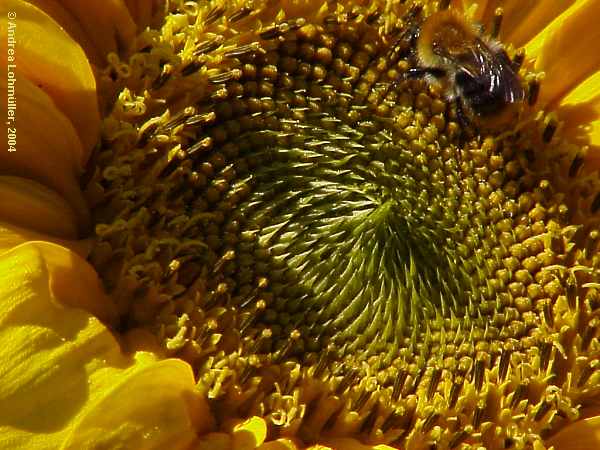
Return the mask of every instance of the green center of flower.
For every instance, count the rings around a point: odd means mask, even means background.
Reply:
[[[437,442],[454,449],[462,442],[510,447],[515,441],[532,442],[559,421],[576,416],[575,408],[598,375],[590,350],[597,347],[598,274],[594,271],[599,231],[572,211],[582,205],[570,197],[569,179],[580,170],[572,148],[546,143],[553,137],[540,119],[523,119],[516,130],[486,137],[456,120],[453,107],[422,79],[407,79],[410,48],[396,51],[393,37],[411,28],[405,16],[359,7],[287,18],[269,16],[269,8],[199,8],[169,14],[161,32],[149,31],[140,36],[139,50],[125,67],[124,89],[105,125],[105,142],[95,180],[103,190],[95,208],[98,242],[91,258],[121,308],[123,329],[142,327],[153,332],[168,352],[191,362],[218,415],[268,415],[275,435],[297,434],[309,442],[320,434],[357,435],[371,442]],[[596,191],[590,188],[583,199],[593,210]],[[248,27],[261,18],[261,29]]]

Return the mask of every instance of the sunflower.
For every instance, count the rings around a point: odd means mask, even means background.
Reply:
[[[1,88],[6,104],[7,137],[0,156],[0,448],[55,449],[379,449],[588,449],[600,447],[600,273],[600,118],[600,54],[595,51],[600,0],[550,1],[317,0],[145,1],[9,0],[1,10],[0,31],[7,46]],[[415,62],[414,33],[427,18],[448,8],[500,40],[526,94],[509,126],[486,128],[463,116],[430,78],[407,75]]]

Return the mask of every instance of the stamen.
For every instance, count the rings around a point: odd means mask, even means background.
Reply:
[[[539,80],[536,77],[529,82],[528,87],[528,104],[531,106],[535,105],[539,96],[540,84]]]
[[[494,12],[494,16],[493,20],[492,27],[490,34],[492,38],[497,38],[499,35],[503,18],[504,14],[503,8],[499,7],[497,8],[496,8]]]
[[[543,132],[542,138],[545,143],[549,143],[551,141],[558,126],[558,122],[554,116],[549,116],[545,121],[545,126]]]

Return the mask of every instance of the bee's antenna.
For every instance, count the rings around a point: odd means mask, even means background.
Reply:
[[[491,34],[490,32],[492,38],[497,38],[500,32],[502,22],[504,13],[503,8],[499,7],[495,9],[493,20]]]
[[[448,8],[451,2],[451,0],[440,0],[438,4],[438,10],[444,10]]]

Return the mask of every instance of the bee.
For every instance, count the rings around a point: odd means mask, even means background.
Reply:
[[[416,53],[417,67],[409,70],[409,76],[424,76],[429,84],[441,88],[448,100],[455,104],[457,117],[464,124],[474,123],[478,128],[493,129],[506,125],[514,119],[525,96],[525,91],[517,73],[518,63],[512,62],[500,43],[489,37],[484,36],[476,26],[465,21],[462,17],[452,10],[437,11],[426,19],[420,27],[416,41]]]

